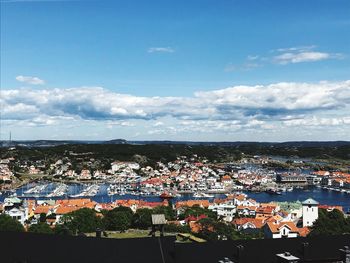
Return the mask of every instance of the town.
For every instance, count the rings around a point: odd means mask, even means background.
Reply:
[[[84,167],[79,171],[74,160],[66,157],[55,159],[50,163],[42,159],[31,161],[9,157],[0,160],[1,196],[0,214],[6,215],[20,223],[24,230],[34,231],[60,232],[63,226],[70,234],[79,234],[90,235],[98,229],[102,229],[106,235],[121,237],[124,231],[143,236],[149,235],[146,230],[152,228],[152,215],[160,214],[165,216],[164,224],[166,232],[178,235],[183,238],[196,242],[245,238],[261,238],[304,237],[311,233],[326,231],[313,227],[320,214],[335,213],[340,219],[349,217],[349,202],[335,204],[321,203],[308,194],[309,189],[318,189],[318,191],[332,192],[345,196],[350,194],[350,174],[343,171],[311,170],[307,162],[286,160],[286,163],[296,164],[297,168],[282,169],[285,163],[266,156],[255,156],[245,157],[233,162],[224,163],[210,162],[207,158],[194,154],[190,156],[178,156],[175,160],[166,162],[158,161],[152,166],[133,161],[114,161],[102,167],[94,157],[80,158],[90,154],[83,153],[78,155]],[[299,190],[306,195],[304,200],[274,201],[281,197]],[[84,214],[92,223],[87,227],[81,224],[77,219]],[[254,194],[271,196],[268,201],[258,201],[250,196]],[[78,156],[71,152],[70,156]]]

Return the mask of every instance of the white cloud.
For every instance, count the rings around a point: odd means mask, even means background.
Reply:
[[[248,55],[247,60],[251,61],[258,60],[260,57],[261,56],[255,55]]]
[[[173,53],[176,51],[173,48],[169,47],[151,47],[146,51],[149,53]]]
[[[153,123],[153,127],[159,127],[164,125],[164,123],[160,121],[156,122],[154,125]]]
[[[316,48],[318,47],[315,45],[309,45],[307,46],[298,46],[285,48],[281,48],[274,50],[271,51],[273,52],[277,52],[275,51],[280,52],[303,52],[315,49]]]
[[[24,76],[20,75],[16,77],[16,80],[20,82],[27,83],[25,84],[37,85],[41,85],[45,84],[45,81],[37,77],[28,76]]]
[[[304,46],[285,48],[280,48],[272,52],[281,53],[272,57],[272,62],[283,65],[289,64],[291,63],[312,62],[330,59],[340,59],[344,58],[344,55],[340,53],[332,53],[316,51],[314,50],[318,47],[314,45]]]
[[[99,87],[87,87],[60,89],[24,89],[2,90],[0,102],[3,121],[30,126],[50,126],[69,125],[83,123],[85,127],[98,127],[100,123],[104,123],[106,128],[122,127],[117,131],[130,130],[129,134],[139,133],[151,135],[166,135],[184,134],[223,133],[230,134],[246,131],[272,131],[286,128],[291,129],[296,126],[301,129],[308,127],[344,127],[350,123],[350,80],[337,82],[299,83],[285,82],[266,85],[244,86],[235,86],[217,90],[197,92],[194,96],[182,97],[144,97],[118,93]]]
[[[248,71],[261,66],[261,65],[255,62],[251,59],[246,59],[248,60],[241,65],[235,65],[231,63],[228,64],[224,69],[225,72],[243,71]]]
[[[350,81],[342,82],[330,82],[308,83],[279,83],[267,85],[245,86],[237,86],[224,89],[205,92],[198,92],[195,94],[197,98],[201,98],[203,103],[214,106],[217,111],[221,116],[233,114],[239,112],[243,112],[247,115],[255,115],[272,116],[281,115],[283,116],[305,112],[343,108],[349,103],[350,97],[349,91],[350,89]]]
[[[323,126],[333,126],[346,125],[350,125],[350,116],[340,117],[321,117],[314,116],[307,118],[303,119],[299,119],[287,120],[283,122],[286,126],[318,126],[316,127]]]
[[[283,65],[300,63],[304,62],[313,62],[325,60],[336,59],[344,59],[345,55],[341,53],[337,53],[323,52],[315,50],[318,47],[315,45],[311,45],[307,46],[300,46],[285,48],[281,48],[270,50],[269,54],[265,56],[263,55],[248,55],[244,62],[240,65],[231,63],[226,66],[224,70],[225,72],[240,71],[244,71],[263,66],[271,63],[276,64]]]
[[[319,61],[322,60],[328,59],[332,56],[328,53],[318,52],[301,52],[299,53],[284,53],[280,55],[274,57],[273,59],[276,63],[284,65],[285,64],[294,63]]]
[[[131,127],[135,126],[135,124],[128,121],[114,121],[109,120],[107,121],[106,122],[107,128],[111,129],[115,127],[115,126],[124,127]]]

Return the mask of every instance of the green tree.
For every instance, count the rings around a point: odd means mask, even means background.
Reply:
[[[190,227],[187,225],[181,226],[183,225],[170,224],[166,224],[164,227],[164,231],[170,233],[190,233],[191,231]]]
[[[195,234],[199,236],[199,237],[209,241],[214,241],[218,240],[218,236],[214,230],[214,226],[216,222],[214,219],[210,218],[204,218],[196,222],[201,225],[199,232]]]
[[[39,222],[43,222],[42,223],[46,222],[46,220],[47,218],[45,213],[40,213],[40,215]]]
[[[37,233],[48,234],[52,234],[53,232],[53,231],[48,224],[41,222],[40,223],[31,225],[28,230],[30,232]]]
[[[65,225],[56,225],[53,231],[55,233],[53,234],[60,235],[66,235],[68,236],[73,235],[72,231]]]
[[[221,222],[217,222],[214,226],[214,230],[218,236],[218,239],[223,240],[234,240],[239,238],[239,233],[235,230],[233,225],[232,224],[228,224]]]
[[[188,217],[189,216],[195,216],[197,217],[201,215],[205,215],[210,218],[215,219],[217,218],[217,214],[214,212],[206,208],[200,207],[199,205],[195,205],[191,207],[187,207],[184,212],[180,216],[179,215],[180,219],[184,219]]]
[[[63,216],[62,220],[67,227],[73,232],[71,233],[77,233],[81,232],[85,233],[89,232],[93,232],[98,228],[102,227],[102,222],[101,218],[97,216],[95,211],[91,209],[87,208],[83,208],[76,211],[70,213],[64,216]]]
[[[132,224],[135,228],[146,229],[152,225],[151,218],[152,210],[150,209],[144,208],[140,208],[142,209],[138,209],[134,215],[133,214]]]
[[[212,218],[205,218],[198,221],[198,224],[200,224],[200,231],[196,234],[200,237],[209,241],[226,240],[232,240],[239,239],[240,237],[239,233],[235,230],[233,225],[224,223],[225,222],[219,222],[216,220]]]
[[[131,219],[125,212],[119,211],[115,213],[115,217],[114,226],[115,230],[123,232],[128,229],[131,225]]]
[[[311,236],[320,235],[336,235],[341,234],[350,233],[350,218],[346,219],[341,211],[335,209],[330,212],[328,212],[324,209],[320,209],[319,212],[319,217],[314,223],[310,233]]]
[[[103,221],[104,225],[107,230],[111,230],[124,231],[128,229],[131,226],[133,214],[130,208],[124,207],[118,207],[114,209],[106,212],[104,216]]]
[[[10,216],[5,214],[1,214],[0,217],[0,231],[9,231],[22,232],[24,231],[24,227],[16,220],[14,219]]]

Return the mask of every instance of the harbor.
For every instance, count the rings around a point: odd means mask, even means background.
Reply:
[[[119,200],[138,199],[153,202],[164,200],[161,196],[162,192],[146,192],[138,191],[129,187],[123,187],[113,184],[103,183],[105,184],[80,184],[45,183],[38,185],[27,185],[10,192],[4,192],[0,197],[0,201],[9,196],[14,195],[22,199],[51,199],[74,198],[90,198],[95,201],[101,203]],[[332,205],[342,205],[345,211],[350,210],[350,193],[327,188],[317,187],[309,187],[304,189],[296,188],[280,192],[280,194],[272,194],[268,192],[239,191],[260,202],[294,202],[304,200],[310,197],[317,199],[321,204]],[[209,194],[200,192],[196,193],[191,192],[173,195],[171,199],[178,201],[197,199],[210,200],[226,198],[229,193],[223,194],[224,193]]]

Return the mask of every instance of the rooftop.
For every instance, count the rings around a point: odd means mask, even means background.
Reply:
[[[311,198],[309,198],[302,202],[303,205],[318,205],[319,203],[313,199]]]

